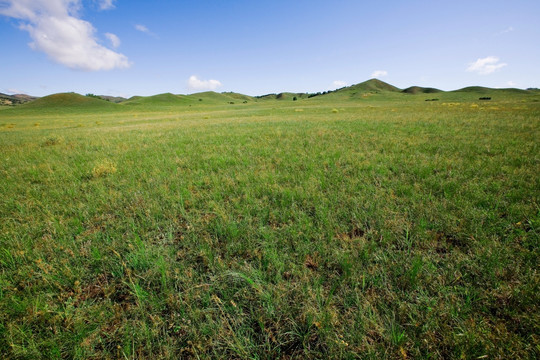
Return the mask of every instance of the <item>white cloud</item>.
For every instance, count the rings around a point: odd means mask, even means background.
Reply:
[[[115,8],[114,2],[116,1],[114,0],[98,0],[98,3],[100,10],[107,10]]]
[[[517,83],[516,83],[513,81],[509,81],[508,80],[507,85],[511,87],[516,87],[518,86]]]
[[[150,31],[145,25],[137,24],[136,26],[135,24],[135,29],[141,32],[146,33],[150,33]]]
[[[188,83],[188,88],[191,90],[214,90],[222,86],[221,82],[217,80],[203,80],[199,79],[196,75],[193,75],[189,78]]]
[[[345,81],[337,80],[332,82],[332,87],[336,89],[341,88],[347,86],[347,83]]]
[[[110,42],[112,47],[114,48],[118,48],[120,46],[121,42],[119,38],[115,34],[109,33],[105,33],[105,35]]]
[[[372,78],[377,78],[384,77],[388,75],[388,72],[384,70],[375,70],[371,75]]]
[[[507,65],[506,63],[500,63],[498,57],[492,56],[487,56],[489,57],[477,59],[477,61],[470,64],[466,71],[469,72],[475,72],[481,75],[487,75],[492,73],[498,70]]]
[[[96,31],[92,24],[79,18],[77,13],[81,6],[81,0],[0,0],[0,14],[21,20],[20,29],[27,31],[33,41],[29,44],[32,49],[44,52],[54,61],[70,68],[89,71],[108,70],[119,68],[128,68],[131,64],[126,56],[109,49],[99,44],[95,36]]]
[[[511,26],[506,29],[500,32],[500,34],[504,34],[507,33],[515,31],[513,30],[515,29]]]
[[[136,24],[135,27],[135,29],[139,31],[147,34],[157,39],[159,38],[156,34],[151,31],[150,30],[147,26],[140,24]]]

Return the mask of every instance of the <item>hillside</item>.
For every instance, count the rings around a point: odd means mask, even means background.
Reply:
[[[109,109],[114,108],[118,105],[107,101],[98,99],[93,97],[89,97],[74,93],[59,93],[57,94],[49,95],[35,100],[19,107],[20,109],[33,110],[43,110],[76,109]]]
[[[145,96],[134,96],[120,104],[127,106],[142,105],[153,107],[154,106],[175,106],[198,105],[207,105],[228,104],[237,102],[254,101],[253,97],[237,93],[229,92],[219,93],[212,91],[208,91],[186,95],[176,95],[171,93],[167,93],[144,97]]]
[[[416,95],[417,94],[429,94],[442,92],[444,91],[435,88],[427,87],[412,86],[408,88],[407,88],[402,91],[403,93]]]
[[[525,94],[533,94],[534,92],[535,91],[512,88],[491,88],[476,86],[469,86],[471,87],[467,87],[460,89],[452,91],[455,92],[463,92],[483,94],[496,92],[497,93],[502,93]]]
[[[431,87],[412,86],[404,89],[399,88],[378,79],[371,79],[364,82],[334,90],[314,93],[299,93],[287,92],[275,93],[257,96],[250,96],[233,92],[224,92],[220,93],[209,91],[185,95],[166,93],[150,96],[134,96],[128,99],[104,95],[96,97],[84,96],[74,93],[61,93],[38,98],[23,94],[9,95],[0,93],[0,105],[4,105],[2,108],[7,110],[15,105],[23,105],[18,107],[29,110],[88,109],[112,109],[118,104],[125,106],[136,106],[147,107],[154,110],[162,107],[220,105],[261,101],[288,101],[301,100],[331,101],[368,99],[383,101],[388,100],[396,100],[405,95],[441,94],[436,97],[450,101],[456,101],[461,99],[476,100],[481,97],[512,97],[520,95],[531,95],[538,94],[539,90],[530,88],[526,90],[511,88],[499,89],[477,86],[471,86],[451,91],[445,91]]]
[[[252,101],[255,99],[251,96],[233,92],[224,92],[220,94],[222,94],[227,96],[231,98],[237,100],[248,101]]]
[[[377,79],[370,79],[370,80],[357,84],[335,90],[309,94],[308,98],[327,99],[331,99],[335,100],[342,99],[354,99],[363,98],[377,94],[383,94],[387,95],[392,94],[399,94],[402,90],[392,85]]]
[[[281,92],[283,93],[273,94],[268,94],[260,96],[257,96],[258,99],[265,100],[293,100],[296,96],[296,99],[301,99],[308,98],[309,94],[307,93],[301,93]]]
[[[10,95],[2,93],[0,93],[0,106],[7,106],[20,105],[29,102],[33,101],[38,98],[36,97],[24,94],[18,94]]]
[[[482,94],[494,91],[495,89],[485,87],[477,86],[471,86],[459,89],[452,91],[453,92],[463,92],[478,93]]]
[[[249,96],[237,93],[229,92],[218,93],[213,91],[208,91],[204,92],[196,93],[185,96],[197,102],[202,102],[205,104],[209,103],[214,104],[225,104],[235,102],[251,101],[254,99]]]
[[[177,95],[170,93],[164,93],[156,95],[145,97],[135,96],[121,103],[121,105],[128,106],[138,105],[157,106],[173,106],[189,104],[193,102],[193,100],[187,96]]]
[[[382,81],[378,79],[370,79],[370,80],[348,87],[339,91],[344,91],[351,90],[367,92],[400,92],[400,89],[392,85]]]
[[[105,100],[116,103],[120,103],[126,101],[127,99],[123,97],[116,96],[102,95],[97,95],[100,97]]]

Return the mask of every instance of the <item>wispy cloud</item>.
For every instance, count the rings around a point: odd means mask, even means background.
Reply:
[[[43,52],[56,62],[71,68],[89,71],[108,70],[119,68],[128,68],[131,64],[125,55],[118,53],[99,44],[95,36],[96,31],[91,23],[79,18],[78,11],[81,6],[80,0],[0,0],[0,14],[23,21],[19,28],[28,32],[33,41],[29,44],[32,49]]]
[[[338,80],[334,80],[332,84],[332,88],[336,89],[341,88],[347,86],[347,83],[344,81]]]
[[[116,1],[114,0],[94,0],[98,2],[99,9],[102,10],[107,10],[115,8],[114,2]]]
[[[149,35],[157,39],[159,37],[149,29],[146,25],[141,24],[137,24],[134,26],[136,30]]]
[[[513,81],[508,81],[507,84],[508,86],[512,87],[516,87],[519,85]]]
[[[150,30],[144,25],[140,24],[136,24],[135,27],[135,29],[141,32],[146,33],[150,33]]]
[[[388,75],[388,72],[384,70],[375,70],[371,75],[372,78],[377,78],[384,77]]]
[[[193,75],[189,78],[188,83],[188,88],[191,90],[201,91],[202,90],[214,90],[222,86],[221,82],[217,80],[203,80],[199,79],[196,75]]]
[[[500,34],[504,34],[509,33],[514,31],[514,28],[511,26],[507,28],[499,33]]]
[[[121,42],[117,35],[110,33],[105,33],[105,35],[110,42],[112,47],[114,48],[118,48],[120,46]]]
[[[475,72],[481,75],[488,75],[508,65],[505,63],[501,63],[499,58],[494,56],[489,56],[487,57],[478,59],[474,62],[470,64],[466,71],[469,72]]]

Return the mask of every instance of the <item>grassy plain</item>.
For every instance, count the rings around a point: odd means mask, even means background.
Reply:
[[[202,94],[204,98],[170,101],[168,93],[154,101],[131,99],[131,104],[82,105],[68,96],[54,106],[47,103],[0,110],[0,353],[6,359],[72,358],[76,359],[231,358],[260,359],[291,358],[423,358],[427,359],[532,358],[540,357],[539,254],[540,95],[497,91],[490,101],[478,101],[479,91],[410,95],[382,91],[353,93],[355,89],[296,101]]]

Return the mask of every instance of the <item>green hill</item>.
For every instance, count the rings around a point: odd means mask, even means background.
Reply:
[[[161,106],[171,106],[191,104],[193,101],[189,96],[175,95],[171,93],[164,93],[160,94],[146,97],[139,96],[135,96],[121,103],[121,105],[127,106],[134,105]]]
[[[251,96],[233,92],[224,92],[220,94],[222,94],[227,96],[233,99],[240,101],[252,101],[255,99]]]
[[[117,108],[116,104],[104,100],[96,99],[98,98],[84,96],[76,93],[59,93],[39,98],[31,102],[22,105],[18,107],[19,109],[32,110],[53,110],[94,109],[96,110],[101,109],[108,109]]]
[[[453,92],[461,92],[476,93],[483,94],[491,92],[496,89],[486,88],[488,87],[474,86],[469,86],[471,87],[467,87],[460,89],[452,91]]]
[[[283,93],[273,94],[268,94],[256,97],[261,100],[286,100],[293,101],[296,96],[297,100],[301,99],[308,98],[309,94],[307,93],[301,93],[281,92]]]
[[[490,88],[478,86],[469,86],[471,87],[466,87],[461,89],[455,90],[453,91],[456,92],[461,92],[478,93],[480,94],[497,92],[501,93],[503,92],[507,93],[522,94],[529,94],[534,93],[529,90],[526,90],[514,88]]]
[[[218,104],[237,103],[241,103],[245,101],[252,101],[255,99],[250,96],[238,93],[230,92],[225,92],[219,93],[212,91],[205,91],[207,92],[194,93],[186,96],[196,101],[203,102],[203,104]]]
[[[505,98],[523,95],[533,95],[536,93],[533,91],[514,88],[491,88],[476,86],[471,86],[449,92],[456,94],[467,94],[470,96],[488,96],[505,97]]]
[[[298,99],[307,98],[308,94],[304,93],[296,93],[285,92],[277,94],[275,98],[278,100],[292,100],[296,97]]]
[[[202,104],[225,104],[231,102],[239,101],[241,100],[231,96],[226,93],[219,93],[212,91],[208,91],[204,92],[197,93],[191,94],[186,96],[194,101],[204,102]]]
[[[405,89],[401,92],[408,94],[425,94],[438,93],[443,91],[438,89],[427,87],[429,88],[416,86],[412,86],[410,87]]]
[[[24,104],[35,100],[37,97],[30,96],[25,94],[21,94],[7,95],[9,94],[0,93],[0,106],[11,106]]]
[[[97,95],[100,97],[105,100],[116,103],[120,103],[126,101],[127,99],[123,97],[116,96],[102,95]]]
[[[370,80],[354,85],[350,86],[338,91],[354,91],[375,92],[400,92],[400,89],[392,85],[382,81],[378,79],[370,79]]]
[[[46,96],[21,105],[16,107],[28,111],[63,112],[93,110],[105,110],[120,109],[124,106],[140,106],[141,109],[148,108],[153,111],[163,107],[190,106],[221,105],[260,101],[289,101],[305,99],[320,101],[357,100],[369,99],[379,101],[396,100],[406,95],[441,93],[437,96],[444,100],[476,100],[480,97],[491,97],[504,98],[522,95],[533,95],[538,93],[538,89],[532,89],[525,90],[512,88],[498,89],[476,86],[472,86],[452,91],[443,91],[436,88],[428,87],[412,86],[402,90],[392,85],[378,79],[371,79],[364,82],[334,90],[315,93],[301,93],[285,92],[263,95],[254,97],[234,92],[224,92],[220,93],[209,91],[186,95],[177,95],[170,93],[165,93],[152,96],[134,96],[128,99],[119,97],[101,96],[103,99],[93,96],[83,96],[76,93],[62,93]],[[24,95],[10,95],[0,94],[1,104],[10,105],[19,104],[24,101],[29,101],[35,98]],[[14,106],[5,106],[0,108],[11,111]]]
[[[377,79],[372,79],[361,83],[346,87],[331,91],[326,91],[322,93],[309,94],[309,98],[326,99],[330,99],[334,100],[347,98],[352,99],[367,97],[376,94],[400,94],[402,90],[392,85]]]

